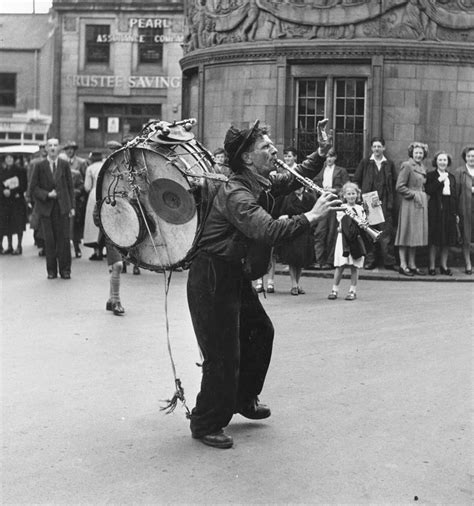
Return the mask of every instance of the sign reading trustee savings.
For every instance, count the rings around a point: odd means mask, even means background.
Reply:
[[[82,75],[66,75],[65,77],[67,86],[74,87],[103,88],[129,88],[133,89],[140,88],[152,88],[156,89],[173,88],[179,88],[181,85],[181,76],[141,76],[101,75],[92,75],[84,74]]]

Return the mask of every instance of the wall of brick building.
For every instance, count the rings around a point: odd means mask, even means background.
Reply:
[[[427,143],[431,156],[440,148],[449,151],[453,156],[453,164],[461,164],[460,152],[468,142],[474,143],[474,122],[472,114],[474,107],[474,68],[453,65],[393,62],[386,62],[384,66],[383,93],[383,135],[386,139],[388,152],[392,159],[399,161],[406,159],[408,145],[415,140]]]
[[[212,150],[223,145],[224,136],[231,124],[238,128],[245,128],[252,124],[257,118],[273,126],[276,120],[276,67],[273,62],[256,62],[243,65],[211,66],[206,68],[204,74],[205,104],[204,111],[204,117],[198,118],[203,124],[203,143],[207,148]]]

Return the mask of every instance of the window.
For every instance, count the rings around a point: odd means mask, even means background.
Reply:
[[[90,64],[108,64],[110,56],[110,25],[86,25],[86,62]]]
[[[16,107],[16,74],[12,73],[0,73],[0,106],[9,107]]]
[[[109,140],[116,140],[120,142],[127,135],[137,135],[150,120],[161,117],[161,104],[103,104],[87,103],[84,105],[85,115],[85,146],[102,148]]]
[[[325,79],[301,79],[298,84],[298,104],[297,113],[298,135],[298,150],[300,154],[309,154],[314,151],[314,140],[317,122],[324,118],[325,110],[325,106],[326,86]]]
[[[317,146],[316,137],[316,128],[317,122],[325,117],[331,118],[330,124],[334,131],[334,143],[338,156],[337,163],[346,168],[351,172],[355,170],[359,162],[363,158],[366,115],[366,78],[336,78],[330,76],[322,78],[299,79],[297,83],[297,128],[296,132],[297,148],[300,156],[306,156],[315,150]]]
[[[335,79],[335,108],[334,115],[335,135],[334,142],[339,160],[343,160],[348,168],[356,167],[359,162],[363,157],[364,134],[365,124],[365,79]]]
[[[139,63],[143,64],[152,63],[156,64],[162,62],[163,46],[162,40],[163,36],[163,28],[139,28],[138,34],[139,38],[138,53],[139,51]]]

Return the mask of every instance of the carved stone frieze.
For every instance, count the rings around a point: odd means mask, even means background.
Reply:
[[[285,39],[329,40],[366,38],[466,42],[474,41],[474,0],[188,0],[186,10],[186,28],[184,46],[185,53],[220,45],[244,42]]]

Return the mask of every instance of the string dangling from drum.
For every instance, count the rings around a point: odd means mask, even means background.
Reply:
[[[163,269],[165,290],[165,300],[164,304],[165,316],[165,326],[166,330],[167,346],[173,373],[175,385],[175,391],[171,399],[163,400],[167,404],[159,409],[167,414],[172,413],[176,408],[178,401],[181,401],[186,411],[186,417],[190,419],[191,413],[187,405],[183,389],[180,378],[178,377],[172,351],[170,336],[170,332],[168,310],[168,294],[173,270],[170,269],[168,277],[166,275],[166,270]],[[136,183],[134,175],[130,174],[133,179],[133,183],[131,183],[132,190],[135,194],[138,205],[146,226],[149,237],[156,254],[158,254],[157,248],[142,206],[139,198],[140,188]],[[169,260],[170,256],[166,245],[165,249]],[[146,169],[146,161],[143,154],[143,163]],[[133,170],[130,164],[130,173]]]

